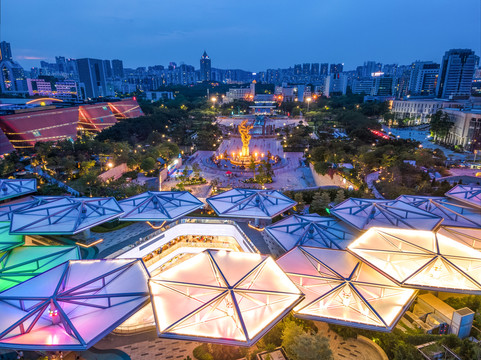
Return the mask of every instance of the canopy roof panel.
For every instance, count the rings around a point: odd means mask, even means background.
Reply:
[[[120,220],[129,221],[173,221],[189,213],[202,207],[204,204],[188,191],[168,191],[156,192],[151,191],[131,197],[127,199],[118,202],[124,212]]]
[[[151,279],[149,283],[159,336],[161,337],[210,342],[233,345],[250,346],[256,342],[304,297],[291,280],[285,275],[272,258],[256,254],[211,250],[207,250]]]
[[[296,205],[296,202],[276,190],[237,189],[233,189],[214,196],[207,199],[208,204],[212,207],[217,214],[221,216],[249,218],[270,219],[280,214]]]
[[[37,191],[37,181],[34,177],[33,179],[0,179],[0,201],[15,197],[21,196],[27,194],[32,193]]]
[[[462,243],[467,245],[477,250],[481,251],[481,228],[465,228],[461,227],[441,226],[437,233],[451,238]]]
[[[313,246],[318,247],[343,249],[359,234],[356,230],[348,228],[344,223],[337,219],[329,217],[322,217],[317,214],[311,214],[307,215],[293,215],[265,228],[265,231],[286,251],[288,251],[296,246]]]
[[[379,228],[372,228],[347,247],[352,252],[401,285],[420,289],[438,291],[456,292],[481,295],[481,252],[439,233],[411,230]]]
[[[81,258],[78,247],[74,246],[19,246],[7,251],[0,253],[0,292],[10,288],[48,270],[69,260],[77,260]]]
[[[26,201],[16,202],[11,202],[1,205],[0,206],[0,221],[11,221],[13,212],[24,210],[50,202],[56,201],[57,200],[67,198],[64,196],[31,196],[24,200]]]
[[[451,198],[477,208],[481,208],[481,185],[457,185],[446,193],[445,195]]]
[[[8,222],[0,222],[0,253],[8,250],[17,246],[23,245],[24,241],[23,236],[21,235],[10,234],[10,222],[6,221]]]
[[[93,345],[141,307],[147,303],[149,298],[147,282],[149,275],[141,260],[117,259],[107,260],[80,260],[66,262],[10,289],[0,293],[0,347],[33,350],[84,350]]]
[[[119,217],[123,212],[116,200],[113,198],[82,198],[66,197],[55,201],[45,203],[23,210],[16,211],[12,215],[11,232],[18,234],[75,234],[83,231],[100,224]]]
[[[295,248],[277,260],[279,265],[302,291],[305,295],[305,299],[294,308],[295,316],[316,321],[322,321],[367,329],[382,331],[391,331],[414,298],[416,291],[411,289],[402,288],[345,250],[330,249],[300,246]]]
[[[433,230],[442,222],[442,218],[438,216],[417,208],[402,201],[396,200],[382,200],[366,199],[350,198],[332,208],[330,212],[335,216],[360,230],[366,230],[373,226],[428,230]]]
[[[454,202],[448,198],[440,197],[421,196],[405,195],[401,195],[396,199],[407,203],[430,213],[441,217],[444,219],[442,223],[443,226],[457,226],[476,227],[481,228],[481,209],[477,209],[470,206],[464,205],[458,202]]]

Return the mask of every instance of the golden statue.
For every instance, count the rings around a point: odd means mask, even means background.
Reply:
[[[247,125],[248,120],[243,120],[239,127],[238,127],[241,138],[243,145],[241,152],[241,157],[249,157],[249,144],[252,137],[249,132],[255,126],[251,125]]]

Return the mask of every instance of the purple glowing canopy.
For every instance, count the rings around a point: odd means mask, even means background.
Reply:
[[[93,345],[149,301],[148,281],[149,275],[141,260],[121,259],[110,259],[108,260],[80,260],[66,262],[14,287],[0,293],[0,348],[18,348],[32,350],[84,350]]]

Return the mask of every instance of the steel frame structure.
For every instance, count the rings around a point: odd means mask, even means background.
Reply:
[[[456,185],[456,186],[444,194],[448,197],[466,204],[477,208],[481,208],[481,185]]]
[[[0,201],[5,200],[11,198],[20,196],[35,192],[37,191],[37,180],[34,178],[30,179],[0,179]]]

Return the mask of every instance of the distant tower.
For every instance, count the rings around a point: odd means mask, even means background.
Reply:
[[[205,50],[200,60],[200,75],[201,81],[211,81],[212,76],[211,78],[212,73],[211,68],[211,60],[207,54]]]
[[[437,84],[437,97],[446,99],[452,96],[463,96],[467,97],[470,96],[473,77],[477,60],[477,57],[473,51],[469,49],[451,49],[444,54],[440,68],[440,72]]]

